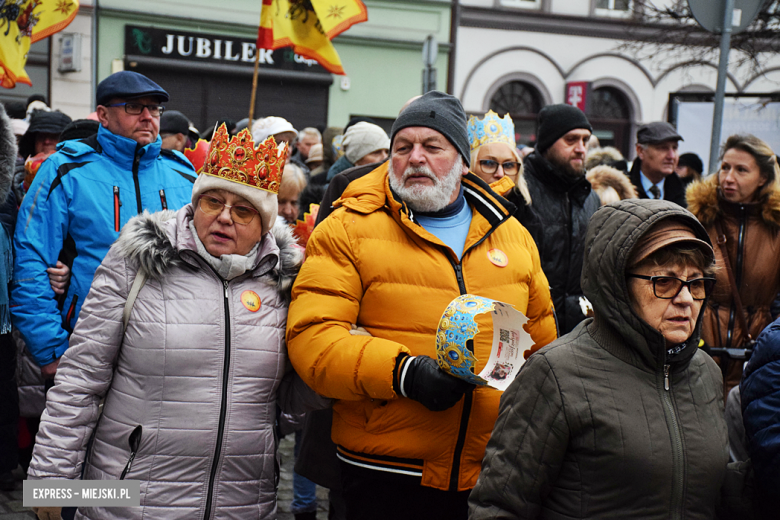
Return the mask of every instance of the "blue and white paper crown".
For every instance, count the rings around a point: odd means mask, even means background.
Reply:
[[[499,118],[497,113],[491,110],[481,120],[474,116],[470,116],[467,127],[470,146],[472,152],[483,145],[491,143],[505,143],[514,149],[516,147],[515,136],[515,126],[509,114],[506,114],[503,118]]]

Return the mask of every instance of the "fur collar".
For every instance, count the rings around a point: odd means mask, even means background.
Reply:
[[[613,188],[621,199],[638,198],[638,194],[636,189],[625,174],[621,171],[612,167],[605,165],[600,165],[591,169],[587,172],[586,177],[591,184],[593,190],[599,192],[603,189],[609,187]]]
[[[691,183],[686,190],[686,197],[688,204],[688,209],[706,226],[712,225],[717,217],[723,214],[723,209],[719,202],[717,179],[714,174],[702,181]],[[760,215],[765,224],[776,229],[780,228],[780,190],[774,190],[761,205]]]
[[[138,265],[139,270],[144,270],[150,278],[160,279],[171,269],[183,266],[184,262],[171,239],[182,231],[176,228],[177,212],[167,210],[151,214],[146,211],[142,214],[130,219],[124,227],[116,244],[120,251],[127,260]],[[303,250],[297,243],[289,227],[282,224],[276,224],[271,231],[279,251],[279,263],[262,279],[273,287],[289,301],[291,288],[303,260]],[[186,211],[186,207],[179,211]]]

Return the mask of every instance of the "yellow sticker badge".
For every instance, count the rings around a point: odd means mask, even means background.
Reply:
[[[508,264],[508,258],[506,254],[502,250],[498,249],[490,249],[487,253],[488,258],[490,262],[499,267],[506,267]]]
[[[256,292],[249,290],[245,290],[241,295],[241,302],[248,310],[252,312],[256,312],[260,309],[261,305],[261,301],[259,296]]]

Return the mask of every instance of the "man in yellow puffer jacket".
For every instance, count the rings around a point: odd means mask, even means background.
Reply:
[[[530,319],[525,326],[539,349],[557,337],[548,281],[541,269],[538,251],[529,233],[512,217],[512,206],[468,170],[469,152],[465,112],[456,97],[432,91],[416,101],[400,114],[392,129],[390,160],[369,174],[352,182],[335,205],[335,211],[316,228],[307,245],[307,257],[295,284],[288,319],[287,341],[290,358],[297,372],[318,393],[335,399],[332,435],[342,463],[342,480],[348,519],[466,519],[468,491],[475,485],[486,445],[497,417],[500,392],[488,387],[475,387],[443,372],[436,363],[435,334],[441,314],[453,298],[468,293],[510,303]],[[489,356],[491,340],[474,341],[474,353],[482,370]],[[507,179],[496,191],[507,191],[512,181]],[[359,326],[369,334],[351,334]]]

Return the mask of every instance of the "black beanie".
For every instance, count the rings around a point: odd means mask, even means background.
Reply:
[[[538,114],[537,142],[535,148],[541,155],[560,138],[572,130],[577,129],[586,129],[592,133],[592,127],[584,113],[579,108],[566,104],[546,105]]]
[[[400,114],[393,124],[391,132],[391,148],[395,136],[401,129],[409,127],[428,127],[441,133],[454,145],[467,164],[470,164],[470,149],[467,131],[467,120],[465,112],[459,100],[455,97],[439,91],[430,91],[413,102]]]

